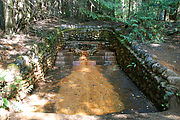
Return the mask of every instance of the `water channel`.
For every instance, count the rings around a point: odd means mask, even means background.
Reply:
[[[33,92],[33,94],[26,99],[26,111],[40,112],[51,113],[65,114],[72,115],[102,115],[107,114],[116,113],[155,112],[157,111],[153,105],[138,89],[120,68],[116,61],[115,53],[108,49],[108,43],[104,42],[70,42],[65,46],[63,50],[59,50],[57,56],[55,65],[53,69],[47,73],[45,81],[41,83],[39,87]]]

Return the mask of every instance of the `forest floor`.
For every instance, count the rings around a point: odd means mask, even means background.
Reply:
[[[166,42],[164,42],[157,44],[143,44],[143,48],[147,50],[150,54],[152,54],[154,59],[155,59],[163,65],[167,66],[168,68],[173,70],[177,73],[180,74],[180,33],[176,33],[167,37],[165,41]],[[5,67],[6,67],[7,64],[13,62],[16,57],[20,55],[22,55],[26,53],[26,51],[30,50],[31,45],[35,42],[40,41],[40,38],[31,35],[25,34],[5,35],[2,36],[0,33],[0,68]],[[69,24],[88,25],[99,25],[106,24],[113,25],[116,23],[104,22],[94,22],[78,23],[77,21],[69,20],[43,20],[45,21],[40,21],[33,25],[37,28],[39,28],[49,30],[54,29],[54,27],[57,27],[63,24]]]
[[[152,53],[153,58],[163,65],[170,69],[171,69],[180,75],[180,34],[176,34],[169,36],[169,37],[166,41],[159,44],[149,44],[143,45],[143,48],[147,50],[151,55]]]
[[[0,72],[7,67],[7,65],[15,60],[17,56],[26,54],[26,52],[30,50],[32,45],[34,42],[38,42],[41,40],[40,37],[30,35],[32,33],[26,34],[21,33],[23,34],[5,35],[1,35],[0,33]],[[173,70],[180,75],[180,33],[176,33],[168,37],[165,42],[158,44],[144,44],[143,47],[145,49],[154,56],[153,57],[153,58],[160,62],[163,66],[164,65]],[[92,22],[82,23],[78,23],[74,21],[69,22],[69,20],[43,20],[45,21],[40,21],[33,25],[37,28],[42,28],[48,30],[54,29],[54,27],[58,27],[62,24],[66,24],[91,25],[100,25],[103,23],[99,22]],[[168,118],[172,119],[178,117],[173,115],[177,115],[179,111],[173,111],[173,114],[169,113],[164,113],[159,115],[155,115],[155,117],[168,116],[170,116],[166,118]],[[106,22],[102,24],[110,24],[111,26],[111,23],[106,23]],[[151,116],[151,114],[148,115]]]

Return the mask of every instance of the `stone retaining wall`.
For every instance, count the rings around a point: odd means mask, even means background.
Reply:
[[[59,44],[61,44],[57,36],[56,32],[52,31],[52,32],[46,35],[46,38],[42,38],[42,42],[38,43],[35,43],[32,47],[31,51],[28,51],[27,55],[25,56],[21,56],[17,57],[16,61],[8,65],[7,69],[3,71],[0,75],[0,78],[2,75],[3,81],[0,82],[1,88],[0,86],[0,91],[2,91],[0,95],[0,102],[1,103],[0,107],[2,107],[4,103],[4,100],[2,99],[1,98],[8,98],[6,99],[16,98],[16,100],[20,101],[24,98],[25,98],[27,94],[33,90],[33,88],[37,86],[40,81],[44,80],[44,77],[47,71],[52,68],[55,62],[58,47],[62,45]]]
[[[147,51],[142,49],[138,43],[134,41],[135,42],[125,42],[119,37],[117,37],[119,32],[120,32],[120,29],[116,29],[114,32],[110,27],[104,28],[93,27],[88,28],[80,27],[76,27],[78,28],[69,29],[64,31],[62,35],[62,39],[68,41],[66,40],[73,41],[79,41],[83,40],[90,41],[98,40],[103,41],[107,41],[111,43],[112,43],[111,49],[115,51],[117,56],[117,60],[121,67],[124,71],[132,80],[137,86],[154,104],[160,111],[165,110],[169,108],[173,108],[174,104],[179,104],[180,100],[180,76],[173,71],[160,64],[156,61],[155,61],[151,55],[147,53]],[[171,102],[174,101],[173,103]]]
[[[45,37],[47,38],[43,38],[42,42],[34,44],[34,45],[31,50],[30,52],[29,50],[28,56],[23,56],[17,59],[15,62],[19,67],[23,73],[24,75],[23,79],[33,81],[29,83],[33,84],[35,86],[39,84],[37,83],[43,80],[44,80],[45,75],[48,70],[52,68],[55,62],[58,49],[61,45],[60,41],[57,36],[56,33],[57,32],[52,31],[52,33],[48,33],[50,34]]]
[[[112,43],[116,52],[117,56],[117,60],[123,70],[131,79],[138,87],[155,105],[160,111],[175,107],[173,104],[179,104],[180,100],[180,76],[173,71],[160,64],[156,61],[155,61],[151,55],[147,53],[147,51],[142,49],[140,45],[136,42],[129,42],[125,42],[119,37],[115,37],[112,41]],[[112,36],[116,36],[115,34],[110,35]],[[177,103],[172,103],[172,101],[176,102]]]

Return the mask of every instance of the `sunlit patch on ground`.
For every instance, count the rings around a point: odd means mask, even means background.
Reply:
[[[153,47],[158,47],[162,45],[160,44],[154,44],[156,43],[150,45]]]
[[[106,113],[111,113],[120,111],[124,109],[124,105],[123,104],[121,100],[120,102],[119,94],[114,91],[114,88],[108,81],[100,72],[96,66],[94,66],[83,64],[78,65],[80,66],[75,66],[75,70],[68,76],[67,76],[60,81],[60,84],[61,88],[59,92],[60,96],[61,99],[56,103],[57,109],[56,113],[69,114],[73,115],[71,114],[98,115],[102,115]],[[119,104],[120,105],[122,106],[120,108]]]

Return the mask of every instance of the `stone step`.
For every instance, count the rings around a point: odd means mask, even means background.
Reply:
[[[109,44],[109,42],[105,41],[68,41],[65,43],[70,44],[78,44],[76,43],[81,44],[93,45],[100,44]]]
[[[76,65],[84,64],[89,65],[96,65],[96,61],[73,61],[73,63],[71,64]]]
[[[91,60],[99,61],[99,60],[103,61],[101,60],[110,61],[115,61],[115,59],[116,61],[115,56],[88,56],[88,59]],[[78,60],[79,58],[79,56],[57,56],[56,59],[56,61],[65,61],[74,60]]]
[[[115,61],[116,60],[115,56],[89,56],[88,59],[91,60],[100,61],[98,60],[111,61]]]
[[[107,50],[99,50],[96,52],[95,53],[93,56],[115,56],[115,53],[113,52],[107,52]],[[74,53],[67,50],[63,50],[63,51],[57,53],[57,56],[69,56],[73,55],[78,56],[74,54]]]
[[[85,62],[89,65],[110,65],[117,64],[117,62],[115,61],[84,61]],[[56,61],[55,66],[66,65],[81,65],[79,64],[84,62],[82,61]]]

